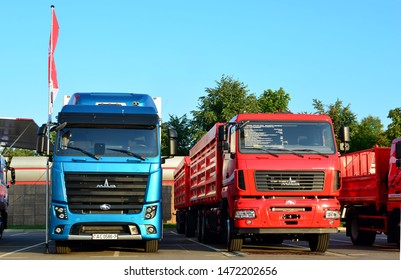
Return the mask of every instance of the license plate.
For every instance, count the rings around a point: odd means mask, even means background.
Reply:
[[[92,234],[92,239],[95,240],[113,240],[118,239],[118,235],[116,234]]]

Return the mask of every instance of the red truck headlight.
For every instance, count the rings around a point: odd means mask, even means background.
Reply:
[[[235,213],[234,217],[237,219],[252,219],[256,218],[256,214],[254,210],[252,209],[239,209],[235,211]]]

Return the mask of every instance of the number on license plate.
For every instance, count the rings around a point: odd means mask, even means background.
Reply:
[[[118,239],[118,235],[116,234],[92,234],[92,239],[95,240],[103,240]]]

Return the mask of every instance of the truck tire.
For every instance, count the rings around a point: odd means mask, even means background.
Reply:
[[[376,236],[376,232],[372,231],[363,231],[359,230],[359,224],[358,217],[354,215],[351,220],[350,228],[350,232],[351,240],[354,245],[361,246],[371,246],[375,241]]]
[[[241,237],[231,237],[229,241],[227,246],[227,250],[230,252],[236,251],[240,251],[242,250],[243,242],[243,238]]]
[[[329,241],[330,235],[327,233],[323,234],[314,234],[310,236],[309,241],[309,246],[311,251],[313,252],[317,252],[322,253],[326,252],[329,246]]]
[[[186,228],[185,222],[185,218],[186,216],[185,211],[183,214],[181,211],[177,211],[176,214],[176,230],[178,234],[184,234],[185,232],[185,226]]]
[[[67,241],[57,241],[56,240],[55,245],[56,254],[67,254],[71,253],[71,244]]]
[[[197,222],[196,214],[192,211],[190,211],[186,213],[185,220],[185,229],[184,229],[186,237],[193,237],[195,236],[196,226],[196,220]]]
[[[231,219],[227,219],[226,222],[226,235],[227,241],[226,239],[227,245],[227,250],[230,252],[237,251],[241,251],[242,249],[243,243],[243,239],[241,236],[235,235],[233,234],[232,227],[232,221]]]
[[[210,231],[208,231],[207,226],[208,217],[206,217],[205,212],[206,211],[202,211],[201,214],[199,227],[198,234],[198,238],[199,242],[204,243],[210,243],[212,239],[212,237]]]
[[[391,213],[389,220],[389,224],[387,236],[388,236],[388,243],[396,243],[399,248],[400,246],[400,214],[399,210],[396,210]]]
[[[158,251],[159,244],[159,240],[147,240],[146,239],[144,248],[146,253],[154,253]]]
[[[2,239],[3,231],[4,231],[4,227],[2,215],[0,212],[0,239]]]

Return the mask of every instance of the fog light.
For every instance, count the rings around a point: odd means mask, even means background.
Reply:
[[[64,225],[60,225],[56,227],[54,231],[55,234],[62,234],[64,230]]]
[[[147,233],[149,234],[153,234],[157,233],[156,228],[152,225],[147,225],[146,228]]]
[[[235,218],[238,219],[242,219],[246,218],[251,219],[256,218],[256,214],[254,210],[236,210],[235,213]]]

